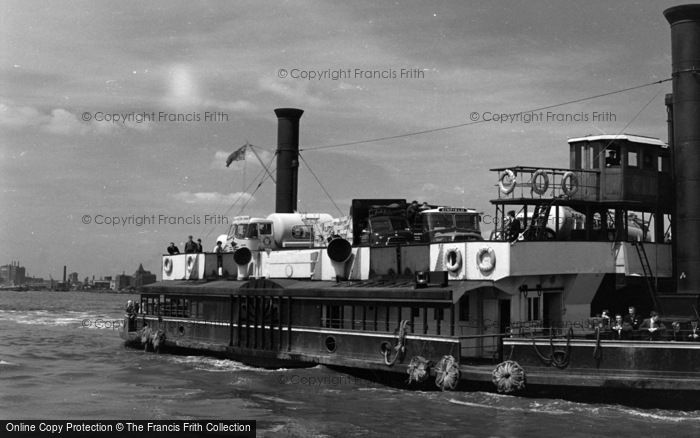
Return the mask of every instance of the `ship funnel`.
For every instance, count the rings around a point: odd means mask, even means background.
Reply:
[[[672,144],[675,202],[673,240],[675,257],[674,268],[678,293],[700,293],[700,213],[700,14],[700,5],[680,5],[665,10],[664,14],[671,26],[673,94],[672,101],[673,127],[673,138],[668,140]]]
[[[247,279],[249,270],[248,267],[252,259],[252,252],[246,247],[240,247],[235,250],[233,255],[234,261],[238,267],[237,274],[237,278],[240,280]]]
[[[274,110],[278,118],[277,174],[276,189],[276,205],[275,209],[276,213],[294,213],[297,209],[297,191],[298,171],[299,163],[298,159],[299,149],[299,120],[303,113],[303,110],[292,108],[279,108]]]

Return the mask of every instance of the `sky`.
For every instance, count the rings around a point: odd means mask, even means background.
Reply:
[[[567,139],[592,134],[632,133],[666,139],[664,95],[672,90],[670,82],[553,109],[539,121],[494,121],[492,114],[512,114],[670,78],[670,29],[661,11],[679,2],[655,1],[293,1],[118,1],[0,1],[0,8],[0,265],[17,259],[33,276],[60,278],[64,264],[82,277],[133,273],[140,263],[160,276],[160,257],[170,240],[182,247],[188,235],[202,238],[207,250],[235,215],[265,216],[274,211],[274,184],[260,175],[263,168],[252,153],[226,169],[226,156],[249,141],[265,163],[272,159],[278,131],[274,108],[293,107],[305,110],[300,122],[301,155],[332,197],[331,201],[303,163],[299,175],[299,210],[345,215],[353,198],[391,197],[475,209],[492,214],[497,178],[491,168],[517,165],[568,167]],[[472,119],[480,123],[418,135],[325,149],[314,148],[465,124]]]

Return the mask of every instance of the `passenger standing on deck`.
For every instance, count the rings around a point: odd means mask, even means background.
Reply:
[[[197,252],[199,253],[203,253],[203,249],[202,242],[200,238],[198,238],[197,241]]]
[[[515,242],[518,238],[521,232],[521,228],[520,221],[516,217],[514,209],[507,212],[506,235],[506,240],[511,242]]]
[[[413,226],[415,223],[416,216],[418,212],[419,206],[417,201],[413,200],[411,204],[407,207],[407,217],[410,225]]]
[[[693,320],[692,322],[691,320],[691,329],[689,334],[688,339],[692,341],[699,341],[700,339],[700,330],[698,326],[698,322],[697,320]]]
[[[613,331],[613,339],[620,340],[625,338],[626,332],[623,331],[623,319],[621,314],[615,314],[615,320],[612,324],[611,330]]]
[[[175,246],[174,242],[171,242],[167,249],[169,255],[181,254],[177,246]]]
[[[661,338],[663,334],[666,327],[663,323],[659,321],[658,317],[658,313],[655,311],[650,311],[650,318],[645,319],[640,326],[640,330],[647,330],[649,334],[649,340],[657,340]]]
[[[636,308],[633,306],[629,306],[628,310],[628,314],[625,318],[625,322],[628,322],[631,326],[633,330],[638,330],[642,321],[641,317],[637,314],[636,313]]]
[[[197,245],[193,240],[193,236],[189,235],[191,236],[188,236],[188,240],[185,245],[185,253],[196,253],[197,251]]]
[[[219,276],[223,276],[223,256],[224,250],[222,246],[222,242],[221,241],[217,241],[214,251],[217,257],[217,271]]]

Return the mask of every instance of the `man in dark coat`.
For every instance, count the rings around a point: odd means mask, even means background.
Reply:
[[[197,245],[193,240],[193,236],[189,235],[191,236],[188,236],[188,240],[185,245],[185,253],[196,253],[198,248],[197,249]]]
[[[201,239],[198,238],[197,241],[197,251],[198,253],[202,253],[203,251],[202,242],[201,244]]]
[[[507,222],[506,237],[508,241],[512,242],[516,242],[521,232],[521,226],[520,222],[516,217],[515,210],[510,210],[507,214]]]
[[[175,246],[174,242],[171,242],[167,249],[169,255],[181,254],[177,246]]]

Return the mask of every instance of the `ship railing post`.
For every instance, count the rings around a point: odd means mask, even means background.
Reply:
[[[238,314],[237,315],[237,347],[241,348],[242,324],[242,317],[241,313],[242,303],[241,304],[242,299],[241,295],[236,295],[237,307]]]
[[[246,342],[246,348],[250,348],[250,315],[251,313],[250,296],[248,295],[245,296],[246,319],[246,329],[245,334]]]
[[[455,336],[455,304],[453,303],[451,304],[450,313],[450,336]]]
[[[283,339],[282,320],[282,313],[283,297],[279,296],[277,301],[278,301],[277,311],[278,329],[279,338],[278,349],[281,350],[282,348]]]
[[[292,341],[292,298],[290,295],[287,300],[287,338],[288,336],[287,343],[287,351],[291,351]]]
[[[428,332],[428,317],[427,319],[428,307],[424,305],[423,310],[423,334],[427,334]]]
[[[352,303],[351,312],[351,320],[350,329],[353,330],[355,329],[355,305],[356,304]]]
[[[229,326],[229,347],[233,347],[234,327],[234,296],[230,294],[230,305]]]
[[[366,326],[367,310],[366,304],[363,304],[362,309],[362,330],[364,331],[366,330]]]

